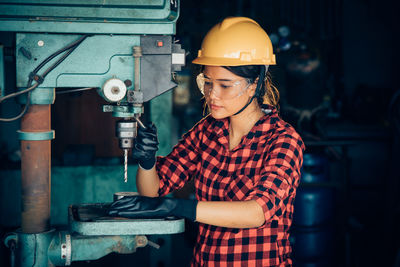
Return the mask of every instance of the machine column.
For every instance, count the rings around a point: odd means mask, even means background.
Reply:
[[[28,111],[21,120],[21,131],[19,131],[21,142],[21,173],[22,181],[21,185],[22,193],[22,233],[40,233],[50,230],[50,211],[51,159],[51,138],[46,138],[46,135],[54,134],[51,130],[51,105],[31,105]]]

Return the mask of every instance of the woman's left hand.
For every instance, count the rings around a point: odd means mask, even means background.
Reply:
[[[156,198],[141,196],[127,196],[112,203],[109,209],[108,214],[111,216],[117,216],[131,218],[164,218],[170,216],[174,216],[182,218],[186,218],[195,221],[196,215],[197,200],[191,200],[162,197],[154,197]]]

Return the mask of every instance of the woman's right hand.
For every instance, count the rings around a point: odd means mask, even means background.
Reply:
[[[138,161],[140,167],[146,170],[150,170],[154,167],[156,160],[156,153],[158,149],[158,145],[157,130],[156,126],[152,123],[148,123],[145,128],[139,126],[137,133],[137,137],[136,137],[134,146],[132,150],[132,157]]]

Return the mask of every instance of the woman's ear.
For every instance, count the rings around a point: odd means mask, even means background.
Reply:
[[[258,78],[256,78],[256,80],[250,85],[248,91],[247,89],[248,94],[250,97],[254,96],[256,89],[257,88]]]

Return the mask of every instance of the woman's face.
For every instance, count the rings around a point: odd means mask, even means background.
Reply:
[[[229,117],[233,115],[246,105],[249,100],[254,94],[256,84],[249,84],[245,78],[236,75],[223,67],[215,66],[205,66],[203,73],[204,75],[204,95],[211,114],[215,119],[221,119]]]

